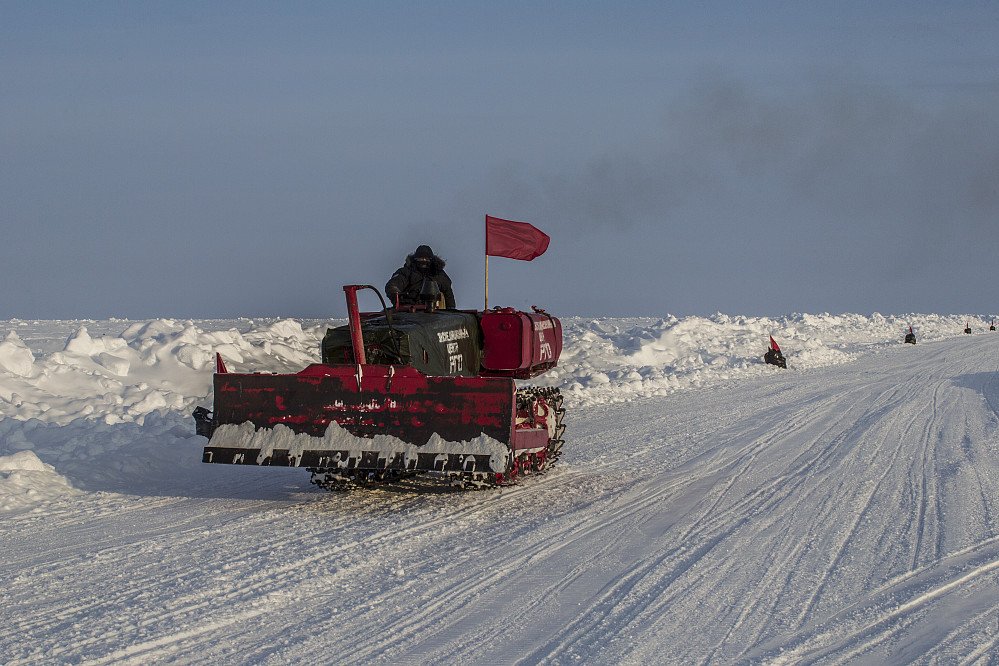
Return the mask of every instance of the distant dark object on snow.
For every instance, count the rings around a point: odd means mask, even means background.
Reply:
[[[916,344],[916,338],[913,331],[912,327],[910,325],[909,331],[905,336],[903,343]]]
[[[995,331],[996,329],[995,325],[994,324],[994,320],[992,320],[989,330],[991,331]]]
[[[970,322],[968,322],[964,331],[965,334],[972,334],[972,330],[970,327]]]
[[[770,335],[770,347],[764,356],[764,359],[767,364],[771,364],[786,369],[786,361],[777,344]]]

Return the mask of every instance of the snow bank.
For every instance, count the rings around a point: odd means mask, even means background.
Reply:
[[[180,452],[197,468],[204,439],[195,437],[191,411],[198,405],[211,406],[215,352],[235,371],[294,372],[320,359],[320,342],[327,328],[343,321],[247,320],[188,321],[157,319],[148,321],[0,322],[0,329],[9,331],[0,346],[0,458],[5,466],[0,484],[0,509],[21,508],[70,489],[62,473],[78,488],[107,487],[106,481],[140,471],[149,460],[168,458],[175,466]],[[781,346],[790,372],[847,362],[864,353],[900,343],[911,324],[920,342],[960,336],[968,323],[976,335],[987,334],[991,316],[943,315],[868,316],[796,314],[778,318],[731,316],[613,319],[563,318],[564,348],[559,368],[528,383],[561,387],[570,407],[619,402],[779,371],[761,361],[771,334]],[[27,455],[34,456],[45,468],[11,469],[15,465],[34,465]]]
[[[326,328],[343,322],[280,320],[227,320],[185,321],[157,319],[140,322],[105,321],[76,325],[60,344],[56,338],[67,327],[65,322],[4,322],[9,333],[0,346],[0,418],[35,419],[63,425],[82,418],[111,424],[129,422],[141,424],[149,413],[188,413],[197,405],[210,405],[215,352],[219,352],[232,371],[294,372],[320,359],[319,345]],[[961,335],[968,322],[976,333],[987,333],[990,317],[959,315],[833,315],[793,314],[778,318],[715,315],[711,317],[607,319],[564,318],[564,348],[559,367],[530,383],[562,387],[571,404],[583,405],[625,401],[777,370],[761,362],[771,334],[778,341],[792,371],[851,361],[865,351],[899,343],[911,325],[922,342]],[[95,334],[90,331],[117,329],[118,334]]]
[[[34,418],[64,425],[81,417],[110,423],[142,422],[148,413],[159,411],[190,412],[195,405],[209,403],[216,351],[234,370],[292,372],[319,360],[319,341],[331,322],[314,323],[306,330],[298,320],[269,320],[259,324],[250,320],[198,322],[158,319],[135,323],[121,322],[119,334],[93,335],[90,328],[113,329],[112,321],[77,326],[54,351],[32,351],[15,330],[21,326],[35,337],[46,335],[37,323],[6,322],[10,332],[0,346],[0,416],[25,420]],[[56,321],[50,325],[53,333],[64,328]]]
[[[956,315],[912,315],[896,316],[845,314],[794,314],[778,318],[717,315],[711,317],[607,319],[563,318],[564,347],[558,368],[533,382],[544,385],[560,386],[570,407],[628,401],[637,397],[661,396],[679,390],[781,371],[762,362],[772,334],[786,357],[789,370],[801,370],[848,362],[873,349],[900,344],[911,325],[919,341],[929,341],[962,335],[967,322],[979,333],[987,333],[991,317]]]
[[[66,496],[76,492],[64,477],[56,473],[53,466],[42,462],[33,452],[25,450],[6,456],[0,456],[0,512],[22,509],[33,509],[43,500],[50,500]]]

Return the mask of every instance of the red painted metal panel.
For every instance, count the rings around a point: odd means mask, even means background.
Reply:
[[[515,386],[512,379],[497,377],[428,377],[407,366],[353,365],[328,365],[314,364],[295,375],[239,374],[215,374],[214,426],[251,422],[258,428],[270,428],[282,423],[298,433],[322,436],[331,422],[337,423],[356,436],[390,435],[421,447],[434,433],[451,442],[470,441],[483,434],[506,444],[511,443],[515,409]]]
[[[562,348],[561,322],[556,318],[538,314],[528,314],[532,329],[532,349],[531,368],[548,367],[557,362]]]
[[[541,313],[528,314],[508,308],[483,312],[480,322],[483,333],[483,348],[482,367],[486,374],[528,378],[538,375],[556,365],[562,349],[562,338],[561,325],[558,319]]]
[[[525,314],[508,309],[488,312],[481,317],[480,324],[484,335],[482,365],[486,370],[503,371],[519,370],[526,367],[530,361],[529,338],[526,356],[525,352]]]
[[[519,429],[515,431],[512,448],[517,451],[532,449],[542,451],[546,449],[549,441],[549,435],[547,429]]]

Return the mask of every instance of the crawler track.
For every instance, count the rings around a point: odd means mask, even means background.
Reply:
[[[557,387],[526,387],[518,389],[516,394],[518,426],[536,427],[538,421],[547,426],[549,433],[548,445],[544,451],[518,453],[509,463],[503,474],[491,474],[468,472],[435,473],[392,469],[370,470],[359,469],[307,468],[312,474],[311,483],[323,489],[340,492],[393,484],[409,480],[416,476],[437,477],[450,485],[470,490],[488,489],[516,483],[519,476],[541,475],[553,466],[560,456],[564,441],[562,437],[565,431],[563,397]]]

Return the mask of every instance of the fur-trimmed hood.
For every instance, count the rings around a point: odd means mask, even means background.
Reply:
[[[444,268],[446,264],[442,258],[435,254],[431,258],[433,269],[432,274],[438,274],[444,271]],[[419,271],[415,264],[415,252],[408,255],[405,262],[406,267],[415,271]]]

